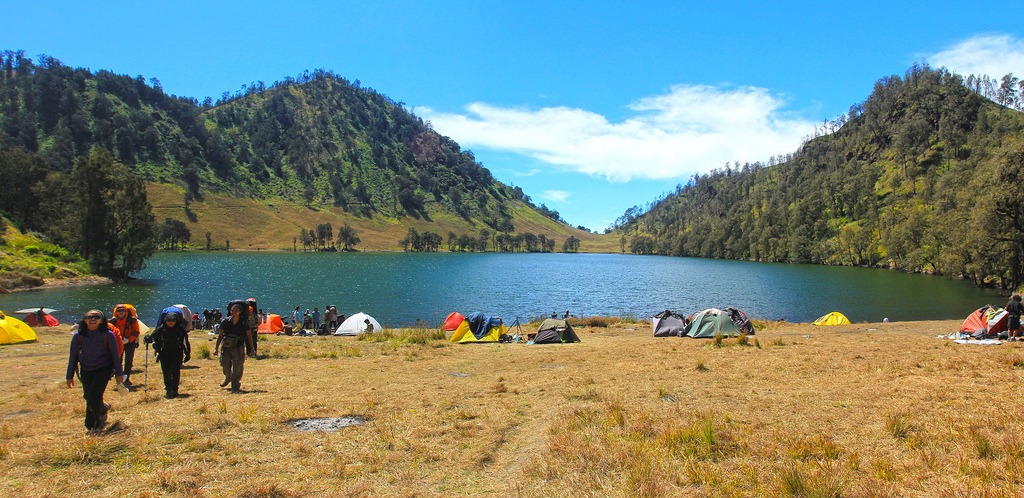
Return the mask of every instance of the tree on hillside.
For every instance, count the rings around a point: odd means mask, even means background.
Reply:
[[[360,243],[360,239],[357,235],[357,231],[346,223],[339,230],[337,241],[338,244],[342,246],[342,251],[351,251]]]
[[[1007,259],[1006,264],[1004,288],[1016,289],[1024,283],[1024,200],[1021,196],[1021,192],[1024,187],[1024,144],[1018,143],[1010,147],[1004,154],[998,166],[995,192],[993,202],[993,212],[998,217],[993,219],[993,236],[1004,243],[1002,249],[997,252]]]
[[[574,236],[569,236],[564,242],[562,248],[562,252],[569,252],[574,253],[579,251],[580,245],[580,240]]]
[[[191,233],[185,223],[179,220],[169,218],[165,218],[164,222],[159,228],[159,234],[158,239],[163,249],[168,250],[184,250],[185,246],[191,239]]]

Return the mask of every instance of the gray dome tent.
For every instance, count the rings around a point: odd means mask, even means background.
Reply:
[[[666,310],[655,315],[652,319],[653,333],[655,337],[684,336],[689,323],[687,318],[668,310]]]
[[[534,344],[555,343],[568,343],[581,342],[569,323],[565,319],[548,318],[542,322],[533,340]]]

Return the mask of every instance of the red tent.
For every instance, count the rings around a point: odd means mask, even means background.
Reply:
[[[25,322],[30,326],[45,326],[52,327],[60,324],[58,320],[49,313],[52,311],[57,311],[46,308],[40,309],[25,309],[17,311],[17,313],[28,313]]]
[[[457,312],[451,312],[446,319],[442,327],[442,331],[452,331],[456,330],[463,321],[465,321],[465,317],[461,314]]]
[[[987,305],[973,312],[966,318],[961,327],[960,332],[971,334],[979,330],[984,330],[987,335],[994,335],[1007,329],[1008,321],[1008,314],[1005,310]]]
[[[268,314],[263,322],[262,320],[258,328],[258,333],[271,334],[276,334],[282,332],[284,329],[283,321],[280,315],[274,314]]]

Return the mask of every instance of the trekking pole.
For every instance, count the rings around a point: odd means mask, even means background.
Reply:
[[[145,363],[144,388],[144,392],[148,392],[148,360],[149,344],[150,343],[146,342],[146,352]]]

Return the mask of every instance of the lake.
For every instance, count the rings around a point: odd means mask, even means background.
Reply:
[[[966,281],[876,269],[759,263],[691,258],[610,254],[380,253],[341,253],[165,252],[154,255],[134,282],[104,286],[52,289],[0,295],[0,309],[9,312],[22,308],[45,306],[61,310],[55,314],[63,323],[93,307],[109,313],[115,303],[126,302],[135,304],[143,321],[151,324],[163,307],[183,302],[194,311],[218,307],[223,310],[231,299],[256,297],[262,309],[287,316],[296,305],[303,309],[335,305],[345,316],[363,310],[386,326],[406,326],[419,319],[437,325],[452,311],[464,313],[480,311],[503,317],[507,324],[567,310],[576,316],[611,315],[646,318],[666,308],[685,314],[711,307],[737,307],[753,318],[807,322],[836,309],[853,321],[945,319],[963,318],[983,304],[1005,305],[1007,297],[994,290],[975,288]]]

